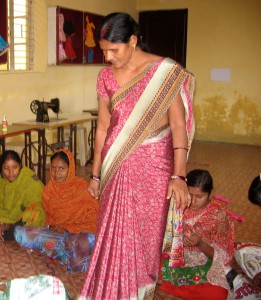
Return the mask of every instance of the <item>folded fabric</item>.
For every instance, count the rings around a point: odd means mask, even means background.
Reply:
[[[252,243],[245,243],[241,242],[243,243],[236,243],[234,256],[237,262],[242,269],[247,275],[248,277],[252,279],[254,278],[256,274],[261,273],[261,246],[260,244]]]

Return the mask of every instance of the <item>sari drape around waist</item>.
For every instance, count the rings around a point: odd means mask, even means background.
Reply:
[[[153,288],[157,279],[163,235],[165,227],[165,221],[169,203],[166,199],[166,195],[168,180],[173,167],[171,131],[168,128],[160,140],[148,141],[133,151],[118,169],[113,178],[107,185],[102,195],[100,203],[100,213],[98,219],[95,250],[92,256],[92,262],[89,267],[86,285],[91,285],[88,294],[92,296],[86,299],[143,299],[148,289]],[[96,271],[97,266],[101,265],[100,272]],[[83,290],[83,294],[88,293]]]

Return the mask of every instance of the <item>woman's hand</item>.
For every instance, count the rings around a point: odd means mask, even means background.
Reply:
[[[205,242],[203,240],[200,235],[199,235],[194,231],[192,231],[196,229],[194,228],[189,228],[188,226],[184,225],[183,234],[183,240],[185,245],[187,246],[194,247],[194,246],[198,248],[201,252],[205,254],[208,258],[213,259],[214,255],[214,248]]]
[[[194,232],[189,229],[185,226],[184,229],[183,233],[184,243],[186,246],[195,247],[193,246],[197,246],[202,242],[201,237]]]
[[[64,233],[69,231],[67,230],[66,229],[61,227],[57,225],[50,225],[49,228],[50,229],[54,231],[56,231],[60,233]]]
[[[0,240],[4,241],[4,232],[10,228],[10,224],[0,223]]]
[[[201,237],[195,233],[193,232],[186,232],[188,231],[184,232],[184,244],[187,246],[196,246],[200,244],[201,242]]]
[[[188,191],[187,185],[185,181],[181,179],[171,179],[171,181],[169,183],[168,190],[167,199],[170,199],[174,193],[176,204],[176,208],[180,208],[182,211],[183,212],[191,203],[191,197]]]
[[[4,234],[4,224],[2,223],[0,223],[0,238],[3,242],[4,240],[3,236]]]
[[[254,278],[252,280],[252,284],[253,282],[254,286],[261,288],[261,272],[257,274],[256,274]]]
[[[100,182],[99,182],[95,180],[91,179],[89,182],[88,188],[87,189],[91,196],[95,198],[96,199],[100,198],[99,197],[100,186]]]

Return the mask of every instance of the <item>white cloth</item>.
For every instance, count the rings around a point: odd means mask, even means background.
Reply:
[[[44,275],[37,276],[33,276],[26,278],[22,278],[14,279],[6,283],[5,283],[7,287],[7,291],[5,292],[0,291],[0,300],[47,300],[45,299],[52,300],[71,300],[70,296],[66,292],[66,290],[63,284],[57,277]]]

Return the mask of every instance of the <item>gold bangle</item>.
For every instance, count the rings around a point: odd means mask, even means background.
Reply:
[[[172,149],[175,150],[180,150],[178,149],[183,150],[189,151],[188,150],[188,148],[184,147],[176,147]]]
[[[187,182],[187,178],[183,176],[176,175],[172,175],[171,178],[172,179],[179,179],[184,181]]]
[[[102,181],[101,180],[101,178],[92,174],[90,174],[90,178],[98,182]]]

